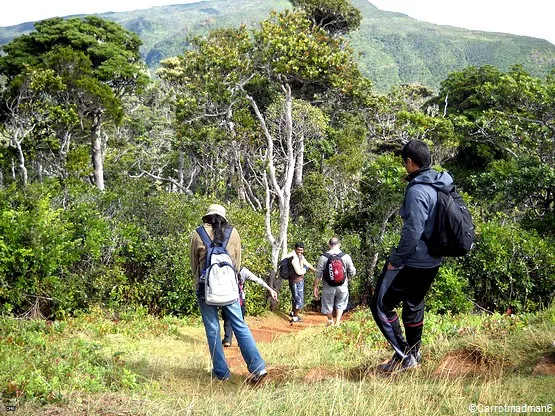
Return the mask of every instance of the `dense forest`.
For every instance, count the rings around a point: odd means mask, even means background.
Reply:
[[[0,58],[0,313],[61,318],[97,305],[115,308],[140,306],[157,315],[197,314],[188,254],[189,237],[210,202],[225,204],[231,221],[241,233],[245,265],[279,289],[281,282],[274,274],[278,260],[294,241],[304,241],[308,260],[315,261],[332,235],[339,235],[360,272],[351,290],[354,305],[367,303],[378,273],[397,240],[401,223],[397,214],[404,195],[404,172],[398,152],[409,139],[425,140],[432,150],[436,169],[450,170],[471,209],[477,230],[476,246],[466,257],[445,260],[430,294],[427,307],[438,312],[464,312],[472,309],[536,311],[552,301],[555,291],[555,70],[544,77],[533,76],[518,64],[504,71],[489,65],[470,66],[447,75],[437,92],[417,84],[401,84],[384,93],[377,92],[357,61],[348,34],[360,27],[362,13],[347,0],[291,0],[292,8],[268,14],[258,25],[211,29],[201,36],[187,39],[187,50],[161,61],[155,81],[149,76],[138,35],[114,22],[93,16],[36,22],[34,31],[17,37],[4,46]],[[251,289],[250,313],[269,307],[263,289]],[[281,290],[279,308],[287,304],[288,291]]]
[[[363,75],[372,80],[374,91],[386,93],[393,87],[402,83],[417,83],[431,87],[437,92],[442,81],[452,72],[471,66],[491,65],[506,72],[515,64],[521,64],[529,74],[543,79],[555,64],[555,45],[545,40],[529,37],[500,33],[484,32],[428,23],[411,18],[403,14],[390,12],[378,9],[369,0],[352,0],[352,4],[360,11],[361,19],[358,27],[343,35],[350,40],[354,53],[354,57]],[[190,37],[203,36],[213,29],[236,28],[242,24],[253,28],[273,10],[280,12],[294,7],[288,0],[206,0],[184,4],[177,4],[123,12],[111,12],[99,14],[101,18],[115,22],[139,36],[142,42],[140,53],[152,76],[158,68],[161,60],[179,55],[190,46]],[[0,27],[0,45],[6,44],[17,36],[29,33],[35,29],[32,22],[6,27]]]

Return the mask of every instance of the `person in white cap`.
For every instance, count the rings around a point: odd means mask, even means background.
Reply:
[[[192,272],[195,279],[195,286],[197,293],[197,298],[206,334],[213,367],[212,372],[216,378],[223,381],[229,379],[230,372],[221,341],[219,316],[218,311],[219,307],[210,305],[205,302],[204,284],[200,279],[207,255],[207,248],[196,229],[191,235],[190,246],[190,260]],[[251,374],[249,381],[256,383],[267,375],[266,365],[258,350],[253,337],[243,318],[238,298],[233,304],[222,306],[231,324],[244,359]],[[225,208],[217,204],[213,204],[208,207],[207,213],[202,217],[203,224],[202,226],[214,244],[222,244],[225,240],[225,236],[230,235],[226,248],[232,260],[235,270],[241,270],[241,242],[239,234],[227,221]]]

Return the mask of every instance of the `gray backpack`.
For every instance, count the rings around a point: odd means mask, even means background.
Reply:
[[[220,244],[215,244],[208,235],[204,227],[200,226],[197,231],[207,249],[207,255],[204,269],[202,271],[200,281],[205,284],[205,300],[206,304],[214,306],[224,306],[232,304],[239,299],[239,288],[237,278],[237,273],[233,265],[232,260],[226,248],[232,231],[231,226],[226,229],[224,235],[224,241]]]

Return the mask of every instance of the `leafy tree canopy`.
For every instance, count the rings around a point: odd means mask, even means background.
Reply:
[[[312,20],[313,24],[320,27],[333,35],[343,35],[359,28],[362,18],[362,14],[357,8],[353,7],[349,0],[291,0],[292,6],[305,10]]]

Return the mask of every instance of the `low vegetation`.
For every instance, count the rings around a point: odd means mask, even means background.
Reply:
[[[389,358],[389,352],[367,309],[355,310],[339,329],[315,326],[294,333],[279,335],[272,343],[259,342],[259,346],[271,372],[263,385],[253,386],[246,383],[246,369],[243,361],[231,359],[233,376],[227,383],[218,382],[210,377],[210,362],[202,325],[198,321],[168,317],[157,319],[141,311],[110,313],[105,310],[93,310],[61,323],[7,318],[0,319],[0,383],[3,406],[17,406],[17,415],[38,414],[72,415],[87,412],[95,414],[173,415],[177,414],[284,415],[293,413],[299,415],[342,414],[363,415],[371,414],[444,415],[465,414],[470,405],[552,405],[553,373],[533,372],[540,359],[555,355],[555,308],[550,308],[536,314],[509,315],[490,314],[441,315],[429,314],[426,323],[422,369],[386,378],[375,371],[375,365]],[[288,325],[280,316],[269,313],[250,322],[252,327],[270,322],[276,327]]]

